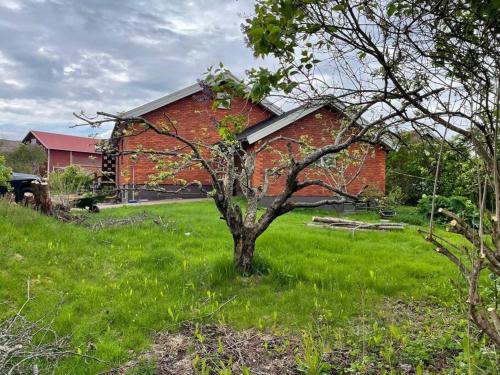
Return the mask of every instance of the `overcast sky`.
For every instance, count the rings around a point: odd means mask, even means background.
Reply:
[[[127,110],[191,84],[201,77],[209,65],[215,65],[221,61],[238,76],[243,76],[245,69],[266,64],[261,60],[255,60],[245,44],[240,25],[253,9],[252,0],[41,0],[0,0],[0,138],[20,139],[31,129],[86,135],[91,131],[83,128],[70,129],[75,122],[71,112],[83,110],[90,113],[100,110],[115,112]]]

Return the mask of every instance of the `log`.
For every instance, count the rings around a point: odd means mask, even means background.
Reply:
[[[313,222],[318,222],[331,224],[350,225],[360,225],[367,224],[367,223],[359,221],[355,221],[346,219],[331,217],[320,217],[314,216],[312,219]]]
[[[312,218],[312,225],[315,225],[314,223],[321,223],[317,225],[319,226],[342,229],[359,230],[367,229],[368,230],[400,230],[404,229],[404,224],[400,223],[392,223],[384,221],[377,223],[370,223],[358,221],[339,218],[331,217],[316,217],[316,216]]]

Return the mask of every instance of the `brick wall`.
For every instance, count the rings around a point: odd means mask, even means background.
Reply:
[[[212,109],[212,102],[203,98],[202,94],[194,94],[144,115],[148,121],[157,124],[165,122],[165,113],[176,122],[176,128],[179,134],[191,140],[200,139],[207,143],[215,143],[220,139],[211,117],[219,119],[228,114],[245,114],[249,126],[269,118],[274,115],[262,107],[251,103],[239,98],[232,99],[230,109]],[[148,184],[150,174],[155,173],[155,164],[144,155],[135,160],[127,156],[120,156],[117,161],[117,182],[119,186],[135,183],[137,185]],[[180,147],[184,147],[182,143],[171,138],[159,135],[150,130],[143,133],[122,139],[119,146],[120,150],[135,150],[141,145],[144,149],[163,150],[172,150]],[[179,173],[176,177],[188,181],[198,180],[205,184],[211,184],[208,174],[199,167]],[[163,184],[176,184],[174,180],[165,180]]]
[[[347,186],[347,191],[352,194],[357,194],[366,184],[383,192],[385,191],[385,165],[386,151],[381,147],[373,147],[353,145],[350,150],[351,154],[357,153],[358,158],[366,153],[367,157],[364,162],[348,168],[345,173],[350,181],[352,177],[357,177]],[[268,136],[251,147],[257,147],[270,138],[280,135],[298,140],[302,136],[307,135],[311,140],[311,144],[317,147],[327,144],[332,138],[329,132],[339,128],[339,114],[323,108]],[[254,186],[263,184],[264,171],[275,166],[281,158],[280,153],[287,153],[286,142],[282,141],[273,144],[272,148],[261,153],[257,156],[255,172],[253,178]],[[333,195],[330,191],[318,186],[310,186],[296,193],[295,196],[304,196],[323,197]],[[267,194],[269,196],[275,196],[283,191],[285,178],[272,179]],[[301,180],[308,178],[318,178],[328,181],[323,170],[309,168],[301,173]],[[295,153],[299,153],[297,145],[292,147]],[[357,173],[361,166],[360,174]]]

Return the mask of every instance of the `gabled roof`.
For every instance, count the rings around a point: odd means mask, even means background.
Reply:
[[[312,113],[321,108],[323,106],[315,106],[311,107],[301,106],[285,113],[280,116],[266,120],[256,124],[253,126],[246,129],[238,135],[238,140],[252,144],[269,135],[287,126],[311,113]]]
[[[198,83],[197,83],[162,97],[123,113],[123,116],[130,117],[138,117],[162,107],[194,94],[202,91],[202,86]],[[281,109],[266,99],[264,99],[259,103],[265,108],[274,114],[280,116],[283,112]],[[226,75],[231,79],[237,81],[241,81],[231,73],[227,71]]]
[[[281,129],[292,124],[296,121],[310,114],[315,112],[325,106],[329,106],[341,113],[345,107],[342,103],[337,103],[334,105],[330,104],[312,105],[302,105],[285,113],[280,116],[269,119],[256,124],[253,126],[246,129],[238,135],[239,142],[245,142],[249,144],[252,144]],[[389,149],[394,149],[391,139],[385,137],[381,143],[384,146]],[[368,123],[361,117],[359,123],[362,126]]]
[[[40,131],[30,131],[23,140],[23,142],[27,142],[31,134],[34,137],[47,149],[91,153],[101,153],[96,150],[96,146],[100,141],[99,139],[77,136],[68,135],[52,133]]]

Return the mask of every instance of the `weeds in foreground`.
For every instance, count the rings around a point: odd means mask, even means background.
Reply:
[[[235,271],[231,259],[231,240],[211,203],[190,203],[146,208],[151,220],[127,223],[128,218],[141,216],[145,207],[128,207],[104,211],[90,217],[91,223],[118,222],[125,225],[98,225],[98,230],[57,221],[15,206],[0,203],[0,286],[0,318],[8,317],[24,302],[20,286],[31,276],[35,298],[26,316],[34,322],[52,309],[64,294],[64,302],[53,327],[60,336],[71,335],[71,347],[80,348],[81,354],[95,356],[112,365],[71,356],[60,361],[58,373],[93,374],[123,364],[151,346],[153,332],[179,331],[182,322],[217,323],[241,332],[253,326],[260,331],[295,339],[290,345],[302,345],[300,332],[309,332],[315,340],[323,337],[325,361],[333,366],[333,371],[368,372],[388,368],[399,371],[402,363],[429,369],[434,359],[446,357],[445,365],[451,368],[467,362],[467,356],[453,360],[463,353],[460,318],[436,319],[436,324],[431,324],[437,309],[450,309],[455,297],[449,286],[449,280],[456,277],[453,268],[409,227],[400,233],[361,233],[353,240],[350,234],[305,227],[304,223],[321,212],[299,211],[276,221],[256,245],[256,275],[242,279]],[[387,311],[422,305],[415,317],[389,321]],[[287,343],[269,340],[265,346],[278,356],[289,352],[291,363],[295,365],[297,352],[289,351]],[[493,353],[477,354],[477,367],[487,367]],[[428,324],[417,330],[410,328],[420,315],[426,316]],[[400,339],[394,329],[391,337],[390,324],[395,325],[408,339]],[[399,300],[407,303],[384,307],[386,302]],[[363,220],[376,219],[371,213],[363,213]],[[323,329],[312,327],[310,321],[316,321]],[[471,353],[476,352],[474,332]],[[162,217],[163,225],[151,221]],[[245,360],[241,368],[251,365]]]

